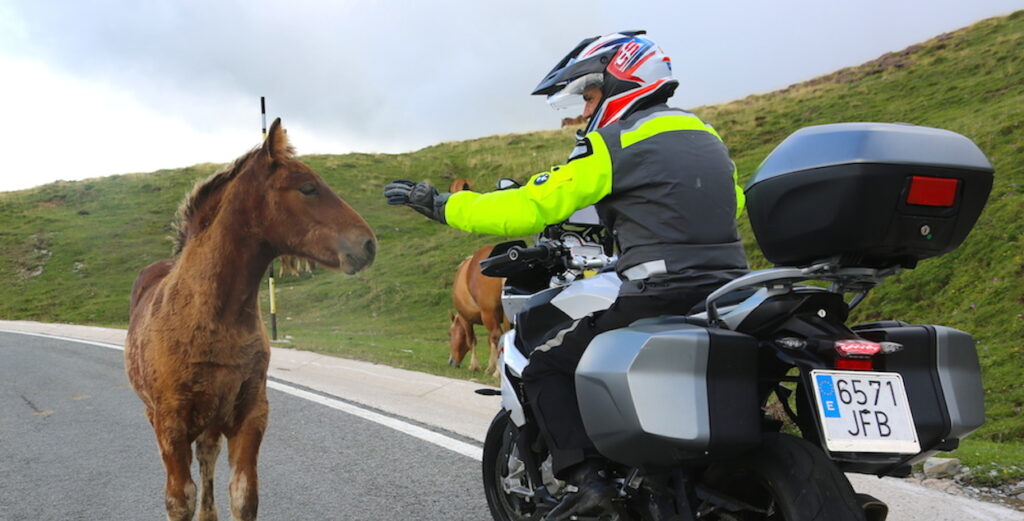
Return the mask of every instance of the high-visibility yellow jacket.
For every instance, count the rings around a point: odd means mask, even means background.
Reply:
[[[744,195],[736,180],[736,169],[716,131],[692,113],[660,105],[635,112],[624,119],[582,137],[566,163],[531,177],[523,187],[483,194],[465,191],[452,194],[446,203],[445,216],[448,225],[471,232],[514,236],[539,232],[547,225],[562,222],[579,209],[595,204],[603,223],[613,231],[621,254],[616,269],[630,279],[665,273],[699,279],[698,283],[713,283],[733,278],[748,265],[736,229],[736,219],[743,209]]]

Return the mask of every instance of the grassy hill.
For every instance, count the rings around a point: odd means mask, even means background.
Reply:
[[[1024,463],[1024,384],[1024,243],[1024,10],[1007,17],[991,19],[856,66],[778,91],[694,110],[722,133],[745,179],[776,144],[801,126],[846,121],[906,122],[954,130],[971,138],[990,156],[996,168],[995,186],[980,221],[961,249],[902,273],[881,286],[858,310],[857,321],[894,318],[917,323],[938,323],[970,331],[978,341],[988,398],[987,423],[968,447],[979,458]],[[449,291],[456,265],[476,247],[503,238],[474,236],[439,226],[406,209],[387,207],[380,194],[384,183],[394,178],[428,179],[441,186],[458,177],[468,178],[485,190],[499,177],[525,178],[563,160],[572,144],[571,130],[491,137],[456,143],[445,143],[407,154],[314,155],[302,157],[372,224],[380,238],[378,262],[368,271],[352,277],[321,271],[281,280],[279,330],[294,346],[454,377],[488,379],[446,366]],[[0,273],[8,283],[0,303],[0,317],[125,327],[127,320],[128,296],[135,273],[150,262],[170,256],[169,225],[178,203],[194,182],[224,165],[205,164],[179,169],[52,184],[30,190],[0,194]],[[745,219],[740,228],[753,266],[766,268]],[[1024,470],[1011,467],[998,471],[1020,476]]]

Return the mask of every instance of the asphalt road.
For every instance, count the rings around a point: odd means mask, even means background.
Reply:
[[[121,351],[55,339],[0,333],[0,521],[90,520],[165,520],[162,502],[164,474],[152,433],[140,403],[124,377]],[[479,477],[478,461],[381,425],[275,390],[268,390],[272,416],[260,456],[260,520],[474,520],[489,519]],[[218,466],[216,494],[221,519],[229,519],[227,490],[228,470],[224,449]]]
[[[274,348],[271,363],[271,420],[261,459],[261,520],[477,519],[488,520],[479,480],[480,441],[498,405],[498,397],[482,397],[473,392],[480,384],[289,349]],[[126,331],[83,326],[0,321],[0,520],[164,520],[162,505],[163,471],[149,425],[122,372],[121,351]],[[890,521],[1024,521],[1024,514],[1004,507],[926,488],[908,480],[847,474],[858,491],[870,493],[890,504]],[[227,520],[227,467],[222,456],[216,489],[221,519]]]

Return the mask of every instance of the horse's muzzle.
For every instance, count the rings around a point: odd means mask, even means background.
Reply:
[[[353,274],[370,266],[374,261],[376,254],[376,241],[368,238],[362,246],[361,251],[351,251],[347,248],[342,248],[345,263],[350,269],[349,273]]]

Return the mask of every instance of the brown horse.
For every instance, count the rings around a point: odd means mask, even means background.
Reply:
[[[191,520],[196,507],[196,487],[190,472],[194,442],[202,484],[199,520],[217,520],[212,487],[214,470],[222,436],[226,438],[232,475],[229,487],[231,513],[235,520],[255,520],[258,503],[257,455],[268,420],[266,380],[270,348],[259,310],[258,287],[272,259],[283,254],[307,258],[323,266],[352,274],[373,263],[377,239],[363,218],[343,201],[308,166],[295,159],[279,119],[273,123],[265,143],[236,160],[232,166],[197,185],[179,208],[175,259],[159,261],[142,270],[133,286],[129,329],[125,352],[125,366],[130,382],[145,405],[146,415],[153,428],[166,472],[165,505],[169,521]]]
[[[497,376],[497,345],[503,330],[504,314],[501,302],[501,294],[503,279],[485,276],[481,272],[480,261],[490,256],[494,245],[487,245],[476,250],[472,256],[466,259],[458,266],[452,288],[452,299],[456,312],[448,314],[451,321],[449,333],[451,347],[449,364],[459,368],[467,352],[471,354],[469,370],[476,371],[480,368],[476,353],[476,336],[473,328],[475,324],[481,324],[487,329],[490,352],[487,373]]]
[[[455,178],[450,184],[449,192],[454,193],[463,190],[472,190],[469,180],[461,178]]]

